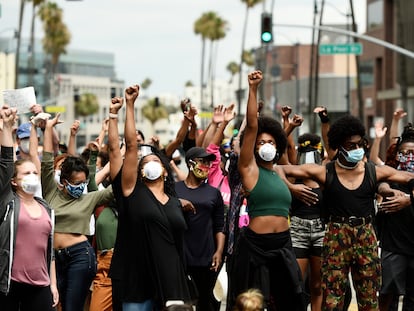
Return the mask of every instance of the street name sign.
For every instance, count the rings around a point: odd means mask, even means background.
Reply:
[[[361,43],[347,43],[345,44],[320,44],[319,47],[319,54],[322,55],[343,54],[350,54],[361,55],[363,51],[363,47]]]

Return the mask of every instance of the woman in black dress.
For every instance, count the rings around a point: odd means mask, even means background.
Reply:
[[[126,111],[125,134],[126,150],[123,164],[118,145],[117,121],[117,114],[122,105],[122,98],[113,98],[110,110],[109,136],[111,169],[111,174],[115,196],[118,200],[119,214],[118,233],[111,268],[114,290],[122,303],[123,311],[140,311],[161,310],[168,300],[177,300],[186,301],[190,300],[185,270],[182,258],[182,238],[186,225],[181,209],[181,204],[174,192],[174,183],[168,163],[157,149],[146,146],[145,153],[141,152],[136,140],[134,114],[134,104],[139,92],[138,84],[126,89],[125,95],[126,101]]]

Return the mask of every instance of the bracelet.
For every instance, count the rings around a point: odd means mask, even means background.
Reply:
[[[109,118],[112,119],[118,119],[118,114],[114,113],[109,113]]]
[[[320,111],[318,114],[320,118],[322,124],[323,123],[328,123],[330,121],[328,115],[324,113],[327,111]]]

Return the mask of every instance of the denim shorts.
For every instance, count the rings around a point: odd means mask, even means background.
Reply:
[[[323,244],[323,240],[325,233],[325,226],[320,218],[312,219],[306,219],[300,218],[296,216],[292,216],[290,222],[290,228],[292,243],[297,258],[308,258],[311,256],[316,256],[320,258]]]

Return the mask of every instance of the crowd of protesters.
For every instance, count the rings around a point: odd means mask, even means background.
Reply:
[[[330,121],[326,107],[317,107],[314,112],[321,118],[321,134],[304,133],[294,140],[294,134],[305,120],[288,106],[282,106],[280,121],[262,113],[263,103],[258,98],[258,89],[264,76],[258,69],[248,74],[248,100],[244,121],[236,128],[234,104],[213,107],[211,123],[204,129],[198,129],[197,109],[187,97],[181,103],[183,118],[175,139],[162,147],[155,136],[147,141],[135,121],[140,88],[137,84],[126,88],[124,97],[114,97],[108,104],[109,114],[96,141],[89,142],[81,154],[76,153],[76,138],[80,125],[78,120],[71,125],[68,145],[59,142],[60,113],[52,116],[43,112],[40,105],[33,105],[31,121],[18,126],[18,112],[6,104],[0,110],[0,307],[6,311],[40,311],[51,310],[74,311],[147,311],[178,310],[220,311],[221,302],[214,293],[220,284],[227,310],[308,310],[347,310],[351,295],[350,282],[354,287],[359,310],[398,310],[399,297],[403,295],[403,310],[414,310],[414,128],[411,123],[399,124],[406,114],[402,109],[396,109],[390,127],[390,145],[383,160],[379,157],[380,144],[388,131],[382,124],[377,124],[371,147],[364,126],[358,118],[348,115]],[[125,109],[124,129],[119,128],[118,121],[121,109]],[[222,268],[227,277],[224,281],[217,276]],[[183,157],[185,166],[179,164]]]

